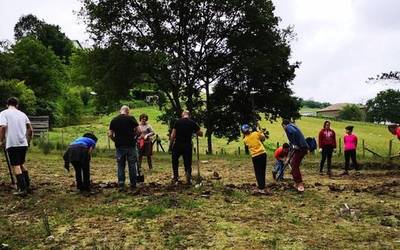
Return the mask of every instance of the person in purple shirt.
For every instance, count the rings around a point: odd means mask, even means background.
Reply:
[[[69,171],[69,164],[71,163],[75,170],[76,184],[79,191],[84,194],[90,194],[90,166],[91,154],[98,140],[96,136],[92,133],[86,133],[81,137],[80,137],[75,140],[69,145],[67,150],[64,155],[65,168]]]

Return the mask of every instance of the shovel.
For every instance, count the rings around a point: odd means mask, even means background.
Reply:
[[[291,170],[291,167],[290,162],[294,154],[294,150],[291,150],[289,153],[288,159],[287,159],[280,172],[278,172],[278,174],[276,178],[277,181],[279,181],[283,180],[283,176],[286,169],[288,166]]]
[[[11,170],[11,166],[9,157],[5,147],[4,146],[3,150],[6,160],[7,165],[8,167],[9,173],[11,180],[11,182],[14,186],[15,182],[15,179],[14,181],[13,175]]]

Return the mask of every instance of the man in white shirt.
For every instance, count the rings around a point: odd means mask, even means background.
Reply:
[[[28,143],[31,139],[33,135],[33,130],[29,119],[26,114],[18,110],[18,98],[12,97],[7,100],[7,106],[8,108],[0,113],[0,146],[5,146],[10,162],[17,180],[18,191],[14,194],[21,195],[25,195],[31,191],[30,186],[30,181],[27,168],[24,166]]]

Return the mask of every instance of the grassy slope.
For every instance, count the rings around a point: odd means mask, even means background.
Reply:
[[[395,139],[387,130],[385,126],[361,122],[345,122],[332,121],[332,128],[336,131],[338,138],[344,136],[344,127],[350,124],[355,126],[354,133],[359,136],[360,146],[363,139],[365,140],[365,146],[385,156],[388,154],[389,140]],[[62,130],[65,144],[87,131],[94,131],[99,137],[99,145],[101,148],[108,147],[107,134],[108,124],[116,113],[111,115],[99,117],[90,124],[76,126],[72,126],[65,128],[59,128],[50,133],[50,141],[61,143],[62,139]],[[157,116],[161,113],[158,109],[154,107],[141,108],[135,109],[131,112],[137,119],[141,113],[147,113],[149,116],[149,122],[162,139],[164,147],[168,146],[167,137],[167,126],[157,121]],[[317,137],[324,121],[323,119],[308,117],[304,117],[296,122],[306,136]],[[269,149],[274,149],[277,142],[281,143],[286,142],[286,137],[284,132],[281,127],[279,122],[272,123],[264,121],[260,124],[270,130],[270,138],[266,143]],[[219,152],[222,148],[229,153],[233,153],[237,151],[238,146],[242,146],[242,142],[234,142],[227,144],[226,140],[214,138],[214,150]],[[206,138],[200,139],[200,149],[203,154],[206,148]],[[400,151],[400,144],[396,140],[393,144],[393,153]],[[111,141],[111,148],[113,146]]]

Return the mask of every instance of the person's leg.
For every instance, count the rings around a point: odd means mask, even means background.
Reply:
[[[184,146],[183,151],[183,157],[185,172],[188,185],[189,184],[191,183],[192,175],[192,145],[190,144],[188,144]]]
[[[325,163],[325,161],[327,157],[327,148],[323,147],[322,150],[321,154],[320,169],[320,174],[324,173],[323,172],[323,167]]]
[[[293,178],[296,184],[302,183],[303,182],[302,177],[300,170],[300,166],[301,162],[304,157],[306,153],[306,151],[304,150],[296,150],[291,161],[292,173]]]
[[[117,148],[116,150],[117,168],[118,184],[121,191],[126,187],[124,187],[125,183],[125,174],[126,156],[126,150],[122,148]]]
[[[20,152],[18,148],[16,147],[11,147],[6,150],[6,152],[10,161],[11,168],[12,168],[16,177],[18,191],[14,194],[19,195],[25,195],[27,191],[27,187],[25,178],[22,172],[22,167],[21,169],[22,162]]]
[[[136,188],[136,178],[137,174],[136,170],[137,158],[137,152],[136,147],[127,149],[127,158],[129,171],[130,187],[132,189]]]
[[[350,150],[346,150],[344,151],[345,163],[345,169],[344,174],[347,174],[349,169],[350,157]]]
[[[21,165],[20,165],[22,173],[24,177],[26,186],[26,189],[28,193],[31,193],[32,191],[30,187],[30,179],[28,170],[25,166],[24,164],[25,164],[26,155],[27,151],[27,147],[20,147],[21,161]]]
[[[138,166],[140,166],[141,168],[142,164],[141,166],[142,163],[143,155],[139,153],[138,162],[137,161]]]
[[[327,172],[330,177],[332,174],[331,165],[332,159],[333,149],[334,148],[331,147],[327,148],[326,156],[327,158]]]
[[[261,156],[254,156],[256,157],[252,157],[252,161],[255,175],[257,184],[257,188],[259,189],[263,189],[264,187],[262,181],[260,168],[261,162]]]
[[[178,181],[179,177],[179,173],[178,169],[179,165],[179,158],[181,154],[179,148],[180,150],[180,146],[175,143],[172,148],[172,161],[173,175],[173,179],[174,181]]]
[[[284,162],[281,160],[277,160],[276,163],[277,171],[277,175],[276,180],[278,181],[282,181],[284,178]]]
[[[150,155],[148,155],[147,158],[148,165],[150,170],[153,168],[152,165],[152,156]]]
[[[88,162],[82,166],[81,170],[82,168],[83,180],[82,187],[84,191],[90,191],[90,163]]]
[[[74,168],[75,172],[75,176],[77,189],[80,189],[78,190],[83,191],[83,183],[82,172],[82,168],[80,162],[74,162],[76,161],[72,162],[71,163]]]

